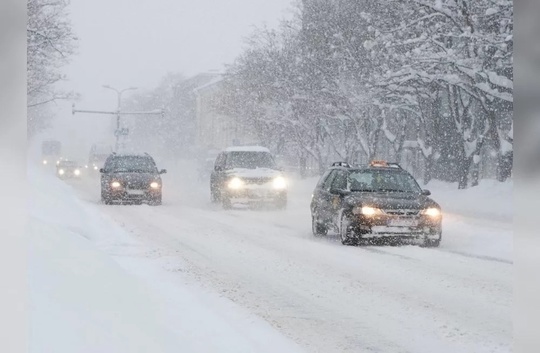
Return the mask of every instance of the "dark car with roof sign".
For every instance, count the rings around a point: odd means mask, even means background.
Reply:
[[[337,231],[344,245],[354,245],[365,239],[374,240],[393,241],[414,240],[427,247],[439,247],[442,235],[442,214],[440,205],[430,198],[429,190],[422,190],[413,176],[395,163],[388,163],[384,161],[375,161],[366,166],[355,167],[343,162],[334,163],[320,179],[313,193],[311,203],[312,227],[314,235],[319,236],[326,235],[329,230]]]

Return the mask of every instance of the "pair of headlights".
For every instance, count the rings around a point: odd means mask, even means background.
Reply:
[[[357,207],[353,209],[353,213],[355,214],[359,214],[370,217],[381,215],[385,214],[384,213],[381,209],[373,207],[368,206],[364,206],[362,207]],[[428,216],[432,218],[437,218],[441,216],[442,214],[439,208],[431,207],[425,209],[420,212],[420,214]]]
[[[79,169],[75,169],[74,171],[74,175],[79,176],[81,173]],[[59,169],[58,172],[59,175],[63,175],[65,174],[65,170],[63,169]]]
[[[235,190],[243,188],[245,185],[245,183],[241,178],[237,177],[233,177],[228,183],[228,187],[231,189]],[[277,176],[279,177],[274,178],[272,182],[272,187],[277,190],[281,190],[286,188],[287,184],[285,178],[281,176]]]
[[[121,183],[117,181],[113,181],[111,184],[111,187],[116,189],[121,187],[122,185]],[[159,188],[160,186],[160,184],[159,183],[154,181],[150,183],[150,188],[155,189]]]

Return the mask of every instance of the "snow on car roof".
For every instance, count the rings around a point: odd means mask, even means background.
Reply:
[[[233,146],[225,149],[226,152],[233,152],[231,151],[237,152],[242,151],[261,152],[270,152],[269,149],[261,146]]]

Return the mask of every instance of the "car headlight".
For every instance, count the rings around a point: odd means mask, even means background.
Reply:
[[[228,186],[231,189],[239,189],[243,187],[244,185],[244,183],[241,178],[235,177],[229,181]]]
[[[97,170],[98,168],[95,164],[93,167],[94,170]]]
[[[367,206],[364,206],[360,207],[355,207],[353,210],[353,214],[359,215],[357,214],[359,214],[370,217],[373,216],[380,215],[383,213],[380,209],[373,207]]]
[[[273,181],[273,187],[276,189],[284,189],[288,186],[287,185],[285,178],[281,176],[277,176]]]
[[[442,214],[440,209],[433,207],[429,207],[431,208],[424,209],[421,213],[424,215],[426,215],[432,218],[437,218],[441,216]]]
[[[74,172],[75,175],[78,176],[79,176],[81,172],[80,171],[79,169],[75,169]]]
[[[47,160],[43,160],[43,164],[46,165],[48,163]]]
[[[151,182],[150,185],[151,188],[156,189],[160,187],[160,184],[157,182]]]
[[[59,175],[62,175],[66,172],[62,169],[59,169],[58,171]]]
[[[117,188],[121,187],[121,183],[117,181],[113,181],[111,184],[112,189],[113,188]]]

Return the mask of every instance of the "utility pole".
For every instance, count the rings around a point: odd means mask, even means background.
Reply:
[[[151,111],[141,111],[123,112],[121,109],[121,99],[122,93],[129,90],[134,90],[138,88],[134,87],[131,87],[119,90],[108,85],[103,85],[104,88],[111,89],[117,93],[117,111],[108,111],[86,110],[75,110],[75,104],[72,105],[72,114],[79,113],[106,114],[112,115],[116,115],[116,129],[114,133],[116,139],[115,142],[115,151],[118,152],[119,150],[119,146],[120,136],[127,136],[130,130],[121,128],[120,119],[122,115],[161,115],[161,117],[164,117],[164,109],[159,109]]]

